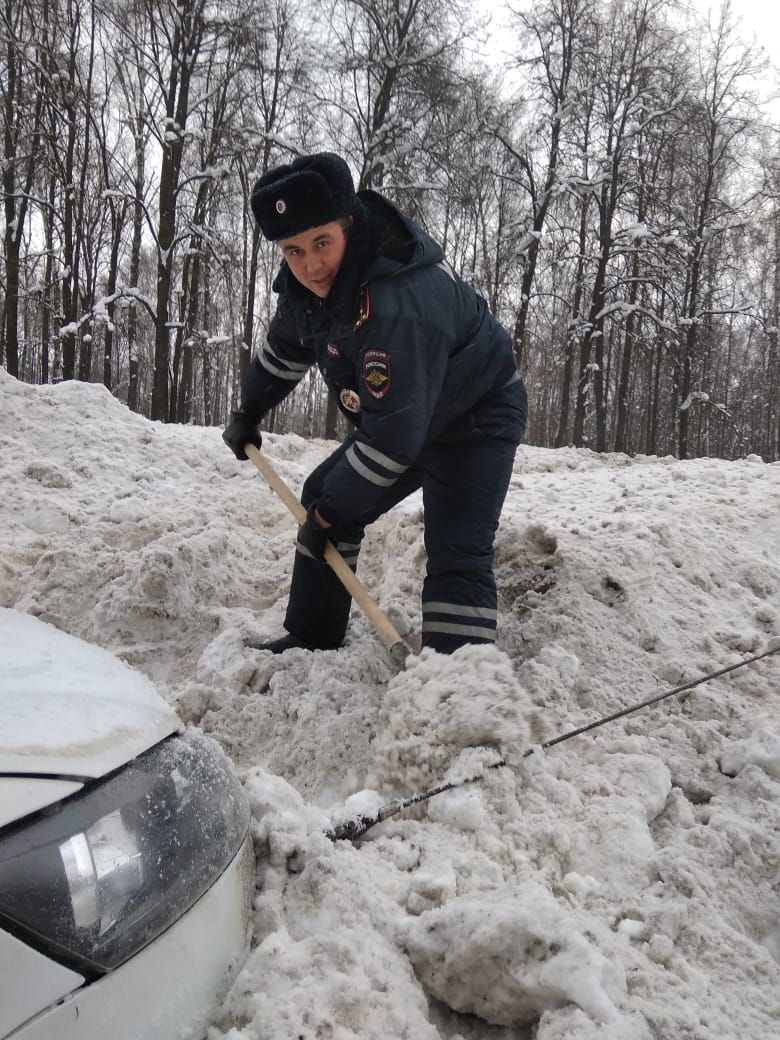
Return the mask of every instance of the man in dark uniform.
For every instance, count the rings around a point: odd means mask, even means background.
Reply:
[[[265,343],[246,371],[240,410],[234,412],[222,437],[240,460],[247,442],[260,446],[259,423],[315,363],[354,429],[344,443],[306,478],[301,498],[308,517],[299,530],[283,638],[252,645],[278,653],[292,647],[326,649],[340,646],[348,623],[350,597],[322,557],[329,538],[354,570],[365,527],[419,487],[423,490],[427,570],[422,591],[422,644],[447,653],[466,643],[490,643],[496,639],[497,601],[493,567],[493,544],[517,449],[526,425],[527,399],[507,331],[496,321],[483,299],[451,270],[438,245],[390,202],[372,190],[356,193],[347,164],[333,153],[319,153],[270,170],[254,186],[250,203],[263,235],[281,246],[283,262],[273,286],[280,299]]]

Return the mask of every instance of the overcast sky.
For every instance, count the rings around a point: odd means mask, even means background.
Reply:
[[[769,70],[766,79],[762,85],[762,93],[774,93],[778,99],[773,109],[780,120],[780,5],[774,0],[731,0],[733,13],[741,22],[741,33],[746,42],[754,38],[765,50],[768,57],[775,67],[774,71]],[[478,0],[479,8],[492,16],[492,32],[499,51],[512,50],[511,29],[507,32],[506,20],[509,9],[520,10],[530,5],[531,0]],[[711,11],[715,19],[722,5],[712,0],[688,0],[692,8],[700,10],[703,21]]]

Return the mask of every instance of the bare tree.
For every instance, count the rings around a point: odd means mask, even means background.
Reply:
[[[160,4],[146,0],[145,9],[150,31],[151,74],[164,99],[164,122],[156,133],[162,152],[160,171],[156,240],[158,263],[156,295],[156,331],[151,418],[167,421],[169,411],[171,303],[174,269],[174,252],[177,234],[177,207],[188,118],[190,114],[190,93],[206,32],[205,0],[185,0]]]
[[[577,65],[580,53],[593,46],[589,31],[593,17],[591,0],[548,0],[542,5],[516,16],[522,32],[519,48],[521,65],[532,65],[532,79],[536,92],[533,124],[520,144],[515,144],[507,134],[497,129],[500,139],[518,167],[530,210],[525,233],[517,247],[522,261],[520,296],[513,337],[518,362],[522,365],[527,322],[539,251],[549,208],[559,184],[559,167],[561,159],[561,137],[565,120],[579,100],[570,87],[573,71]],[[533,59],[527,56],[533,46]]]
[[[689,107],[687,123],[692,145],[685,185],[678,182],[676,190],[685,200],[680,215],[689,249],[685,273],[685,287],[679,351],[676,361],[676,378],[678,390],[678,452],[681,459],[689,456],[690,408],[696,399],[694,383],[703,316],[705,266],[716,241],[740,220],[726,196],[726,184],[739,166],[738,145],[751,124],[755,102],[748,85],[759,69],[753,50],[738,39],[729,4],[725,3],[717,20],[701,42],[699,60],[700,88]]]
[[[254,180],[268,170],[272,157],[280,154],[282,144],[294,139],[306,140],[307,115],[299,107],[308,83],[297,26],[298,8],[292,0],[276,0],[247,25],[245,67],[240,77],[241,87],[242,116],[240,128],[233,131],[233,167],[237,172],[241,190],[242,292],[243,333],[239,350],[238,381],[242,378],[250,361],[255,333],[261,239],[260,230],[250,213],[249,200]]]
[[[573,440],[576,446],[584,445],[586,417],[592,408],[595,420],[595,448],[600,451],[607,450],[607,420],[605,378],[606,343],[605,328],[610,292],[608,274],[613,255],[615,222],[633,170],[631,166],[632,152],[640,127],[645,128],[658,114],[654,85],[645,72],[649,65],[658,65],[664,50],[665,34],[659,35],[655,16],[657,5],[650,0],[614,0],[605,13],[605,23],[601,25],[599,50],[594,54],[595,64],[590,73],[594,84],[601,139],[594,143],[600,153],[598,170],[594,178],[594,199],[598,223],[597,239],[589,307],[580,347],[577,396],[574,419]]]
[[[128,371],[127,384],[127,405],[133,411],[139,410],[139,365],[138,352],[139,318],[139,278],[143,237],[147,211],[147,151],[150,134],[149,124],[154,118],[154,108],[150,106],[147,96],[147,76],[143,60],[144,45],[147,29],[145,19],[136,17],[130,11],[129,22],[122,27],[121,36],[128,48],[115,56],[115,69],[122,96],[121,120],[131,132],[133,145],[125,186],[126,198],[132,214],[129,259],[125,292],[128,298],[126,334]]]

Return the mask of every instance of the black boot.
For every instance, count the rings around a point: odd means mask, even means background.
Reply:
[[[280,654],[292,648],[299,648],[313,651],[318,648],[301,640],[292,634],[288,634],[274,640],[263,642],[248,642],[246,645],[250,648],[262,651],[268,651],[274,654]]]

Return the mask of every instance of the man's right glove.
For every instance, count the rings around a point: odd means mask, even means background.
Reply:
[[[257,423],[250,420],[243,411],[237,410],[231,413],[231,420],[222,434],[222,438],[234,453],[237,459],[244,461],[248,458],[244,450],[245,443],[250,443],[261,449],[262,439]]]

